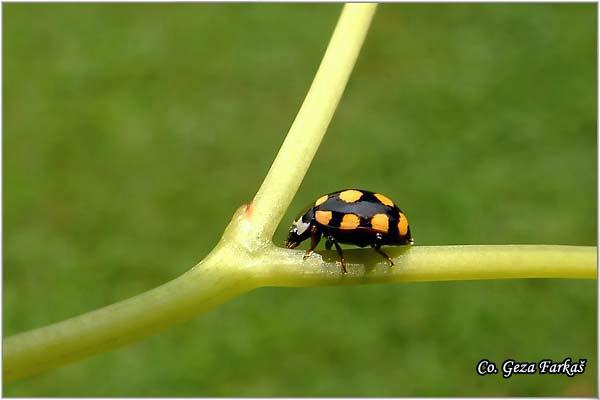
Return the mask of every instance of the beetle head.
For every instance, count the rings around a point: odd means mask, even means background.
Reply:
[[[289,232],[288,237],[285,243],[286,247],[292,249],[298,246],[302,242],[311,236],[312,228],[314,224],[311,211],[310,211],[305,214],[300,216],[295,220],[290,228]]]

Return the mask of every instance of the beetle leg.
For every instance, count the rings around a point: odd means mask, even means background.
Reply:
[[[333,242],[328,238],[327,239],[325,245],[326,250],[331,250],[332,246],[333,246]]]
[[[378,252],[381,255],[389,262],[390,266],[393,266],[394,264],[394,263],[390,257],[380,249],[380,245],[374,245],[373,247],[377,253]]]
[[[303,257],[303,261],[304,260],[313,254],[314,250],[318,244],[321,238],[321,232],[317,229],[316,225],[311,228],[311,245],[309,250],[307,250],[307,251]]]
[[[337,251],[340,257],[341,265],[342,269],[342,273],[347,273],[344,256],[343,257],[343,252],[341,248],[337,242],[333,237],[329,236],[326,240],[334,245],[335,245]]]

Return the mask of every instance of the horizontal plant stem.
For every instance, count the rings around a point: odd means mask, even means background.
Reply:
[[[390,268],[377,253],[369,249],[345,250],[348,274],[341,274],[337,252],[324,251],[304,260],[302,251],[293,251],[272,245],[252,254],[233,244],[232,237],[243,233],[243,220],[238,213],[221,243],[210,256],[187,273],[172,281],[135,297],[58,323],[4,339],[3,370],[5,381],[36,373],[112,349],[155,333],[164,328],[189,319],[235,296],[261,286],[287,286],[298,287],[424,281],[533,278],[595,279],[597,275],[596,258],[597,247],[531,245],[421,246],[384,248],[396,264]]]
[[[361,4],[355,3],[345,5],[320,66],[307,95],[264,181],[253,200],[253,226],[252,238],[271,239],[277,227],[300,185],[319,146],[343,93],[368,29],[376,8],[376,3]]]
[[[242,273],[225,273],[207,263],[206,268],[199,265],[194,270],[152,290],[131,298],[88,313],[37,329],[9,337],[3,341],[3,378],[7,381],[46,370],[115,348],[155,333],[164,328],[189,319],[225,301],[230,298],[253,288]]]
[[[252,271],[263,286],[314,286],[350,284],[390,283],[397,282],[539,278],[597,279],[597,248],[584,246],[538,245],[461,245],[459,246],[419,246],[385,247],[384,251],[393,259],[395,265],[390,267],[379,254],[369,249],[344,250],[348,270],[347,274],[340,274],[339,257],[335,251],[326,251],[320,252],[303,261],[303,251],[272,250],[272,261],[256,268]]]

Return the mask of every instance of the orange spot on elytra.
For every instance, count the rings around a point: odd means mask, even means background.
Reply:
[[[399,221],[397,225],[398,227],[398,231],[400,236],[404,236],[407,234],[408,230],[408,222],[406,216],[400,212],[399,217]]]
[[[384,233],[387,233],[389,229],[389,219],[387,215],[382,213],[379,213],[374,215],[371,220],[371,225],[373,229]]]
[[[375,193],[374,196],[383,204],[388,206],[393,207],[394,205],[393,201],[387,197],[379,193]]]
[[[342,220],[340,225],[340,229],[345,230],[349,230],[354,229],[358,227],[360,223],[360,219],[357,215],[353,214],[345,214]]]
[[[357,190],[350,189],[339,193],[339,198],[343,201],[347,203],[352,203],[357,201],[361,198],[362,194],[363,193]]]
[[[316,200],[315,205],[316,206],[318,206],[325,202],[328,198],[328,195],[325,195]]]
[[[315,218],[320,224],[324,225],[328,225],[328,224],[332,218],[332,212],[330,211],[322,211],[320,210],[315,212]]]

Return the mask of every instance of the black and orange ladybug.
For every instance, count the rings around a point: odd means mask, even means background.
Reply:
[[[406,215],[395,204],[392,200],[382,194],[359,189],[345,189],[319,197],[309,209],[295,220],[290,229],[286,244],[287,248],[295,248],[306,239],[311,238],[311,245],[304,258],[311,255],[318,244],[323,235],[326,239],[325,247],[329,250],[334,244],[340,257],[342,272],[347,273],[343,253],[339,243],[353,244],[362,247],[371,246],[379,253],[393,266],[393,261],[380,248],[384,245],[413,245],[409,224]]]

